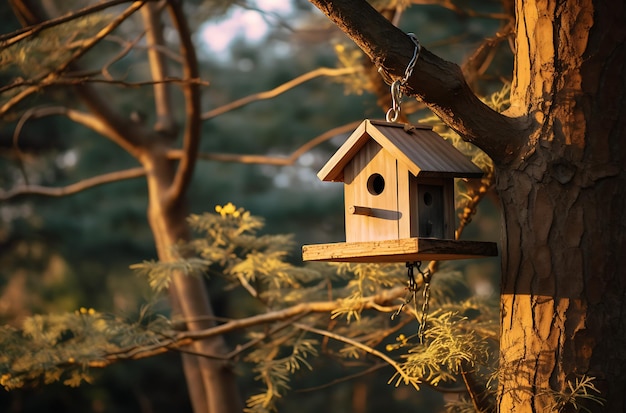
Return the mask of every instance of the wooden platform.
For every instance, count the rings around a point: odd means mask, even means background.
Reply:
[[[454,260],[498,256],[497,244],[492,242],[446,240],[429,238],[406,238],[408,239],[360,242],[320,244],[302,246],[303,261],[359,262],[378,262],[382,263],[441,260]]]

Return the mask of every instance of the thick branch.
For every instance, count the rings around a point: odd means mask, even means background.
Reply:
[[[458,65],[444,60],[422,47],[415,69],[405,88],[405,93],[416,96],[422,101],[449,126],[467,141],[473,143],[484,151],[497,163],[504,163],[511,159],[520,148],[528,125],[527,120],[509,118],[494,111],[482,102],[471,90],[467,84]],[[364,0],[309,0],[324,13],[369,56],[376,65],[380,67],[389,79],[401,78],[414,51],[414,46],[409,37],[381,15]]]
[[[173,183],[169,190],[168,197],[169,202],[175,203],[185,191],[191,179],[197,157],[200,135],[201,117],[200,100],[200,86],[192,81],[183,85],[183,92],[185,99],[186,118],[185,123],[185,130],[183,140],[183,157],[179,163]],[[190,30],[188,26],[186,17],[182,9],[182,4],[178,2],[167,2],[174,25],[179,33],[181,54],[183,58],[183,78],[192,80],[199,79],[198,64]]]
[[[40,195],[54,197],[59,197],[71,195],[101,185],[118,181],[140,177],[145,175],[145,171],[143,167],[138,167],[126,170],[113,172],[89,178],[64,187],[47,187],[36,185],[26,185],[17,187],[7,191],[0,190],[0,200],[6,200],[25,195]]]
[[[220,325],[206,329],[182,332],[172,337],[150,346],[128,348],[105,356],[106,362],[99,362],[98,367],[123,359],[138,359],[152,356],[166,352],[172,349],[187,345],[192,342],[255,326],[289,319],[303,314],[314,313],[330,313],[342,304],[337,301],[324,301],[322,302],[311,302],[298,304],[284,309],[257,315],[242,319],[230,321]],[[369,309],[396,299],[404,295],[407,290],[403,287],[397,287],[372,296],[362,299],[362,309]],[[221,358],[222,355],[205,355],[214,358]]]
[[[147,50],[152,80],[155,82],[153,86],[157,120],[154,129],[168,135],[174,136],[176,128],[172,116],[171,100],[169,86],[162,81],[168,78],[168,72],[167,61],[158,48],[164,46],[163,27],[159,7],[154,4],[146,4],[141,10],[142,15],[146,29]]]

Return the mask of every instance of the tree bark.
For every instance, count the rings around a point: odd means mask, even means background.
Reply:
[[[497,190],[503,205],[502,277],[499,412],[543,412],[554,406],[566,412],[574,407],[558,403],[557,394],[568,395],[569,385],[584,376],[591,377],[606,401],[604,407],[592,401],[575,401],[594,411],[624,411],[626,407],[626,354],[623,350],[626,343],[626,272],[619,260],[626,252],[626,144],[624,138],[626,127],[626,31],[622,22],[626,20],[625,1],[608,2],[599,0],[555,1],[516,1],[515,69],[510,107],[505,116],[491,113],[478,103],[452,63],[446,62],[424,49],[404,92],[418,97],[465,139],[479,146],[493,159],[497,173]],[[363,49],[366,54],[392,78],[401,77],[414,49],[409,39],[379,15],[375,15],[365,2],[357,0],[310,0]]]
[[[626,127],[626,106],[624,101],[626,70],[625,31],[618,22],[626,18],[624,3],[581,0],[575,2],[517,1],[517,47],[511,111],[530,110],[536,127],[519,156],[508,168],[498,168],[498,188],[504,215],[503,271],[501,309],[501,353],[500,412],[545,411],[553,401],[550,395],[553,391],[568,392],[567,385],[583,375],[596,377],[595,382],[607,401],[603,408],[594,402],[586,406],[592,410],[617,412],[625,409],[626,370],[624,305],[626,296],[626,271],[620,264],[620,258],[626,251],[626,222],[624,216],[626,205],[626,146],[624,142]]]

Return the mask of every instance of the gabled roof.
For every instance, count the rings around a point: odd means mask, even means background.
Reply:
[[[477,178],[482,176],[483,172],[465,156],[428,126],[416,126],[399,123],[392,123],[365,119],[318,173],[318,177],[324,181],[343,181],[343,171],[348,163],[370,139],[374,140],[384,149],[399,161],[405,164],[413,175],[422,177],[435,176]]]

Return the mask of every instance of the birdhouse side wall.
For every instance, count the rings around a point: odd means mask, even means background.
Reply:
[[[455,239],[455,230],[456,226],[455,219],[454,178],[420,178],[410,175],[409,198],[411,214],[410,227],[411,237],[418,237],[448,239]],[[424,202],[426,196],[429,202]]]
[[[398,208],[398,184],[397,161],[376,142],[370,139],[346,166],[344,170],[345,215],[346,235],[346,242],[353,242],[399,239],[399,224],[402,215]]]

